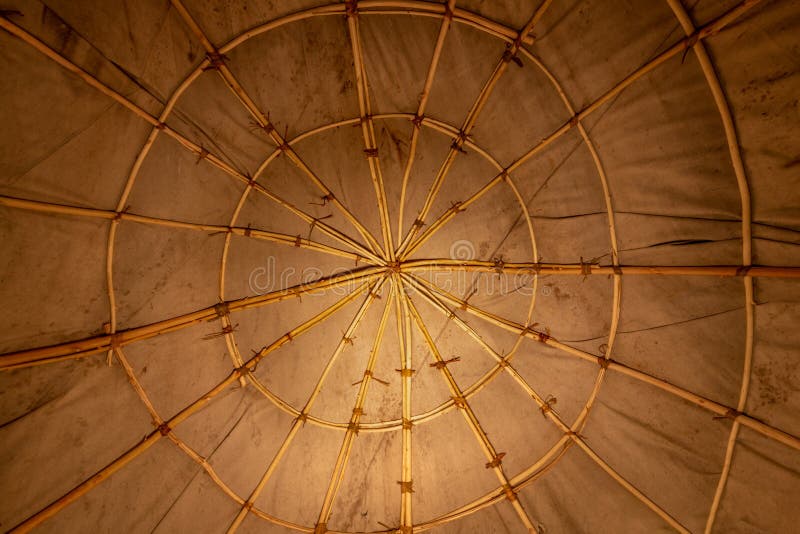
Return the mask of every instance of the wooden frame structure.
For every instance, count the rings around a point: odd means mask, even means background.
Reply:
[[[762,422],[746,412],[754,334],[753,286],[758,277],[800,278],[800,267],[752,266],[752,238],[749,188],[730,109],[711,59],[702,43],[752,8],[759,0],[746,0],[706,26],[696,28],[679,0],[666,0],[686,35],[584,108],[576,111],[557,79],[528,47],[536,41],[530,34],[552,2],[543,0],[522,29],[516,30],[457,7],[455,0],[440,4],[409,0],[352,0],[297,12],[248,30],[220,47],[214,44],[180,0],[170,1],[208,55],[174,92],[159,116],[155,117],[5,17],[0,17],[0,27],[22,40],[153,126],[136,159],[115,210],[101,210],[0,196],[0,206],[42,212],[61,217],[88,217],[110,221],[105,269],[111,313],[109,334],[0,355],[0,371],[35,366],[106,352],[118,361],[152,419],[154,430],[139,443],[67,493],[14,528],[18,533],[32,529],[98,485],[162,438],[167,438],[196,463],[241,509],[227,532],[235,532],[248,514],[302,532],[324,533],[358,432],[402,432],[402,455],[398,469],[400,513],[394,533],[420,532],[457,519],[507,498],[526,529],[536,533],[535,521],[515,495],[552,466],[574,444],[623,487],[677,531],[688,532],[684,526],[603,460],[580,435],[607,373],[618,372],[733,420],[723,467],[705,529],[711,532],[727,480],[741,425],[800,451],[800,438]],[[703,266],[620,265],[611,193],[602,161],[581,121],[640,78],[689,47],[695,52],[720,114],[740,193],[743,244],[741,265]],[[625,275],[742,277],[746,312],[746,342],[739,401],[736,406],[726,406],[617,361],[612,357]],[[249,96],[224,58],[226,53],[253,37],[294,22],[320,16],[346,16],[356,74],[359,116],[317,128],[291,139],[281,136],[268,119],[269,114]],[[160,322],[126,330],[118,330],[112,268],[117,229],[123,222],[226,234],[220,267],[219,303]],[[533,227],[511,173],[574,127],[592,156],[605,197],[611,247],[611,264],[584,263],[562,264],[539,262]],[[532,298],[525,325],[517,323],[476,306],[416,275],[418,271],[453,271],[530,274],[535,288],[539,275],[574,276],[613,275],[613,307],[606,352],[598,356],[561,342],[529,325],[535,302]],[[285,439],[247,499],[238,495],[218,476],[209,462],[176,436],[172,430],[234,383],[252,383],[269,401],[296,418]],[[157,137],[163,133],[177,140],[183,147],[246,186],[227,226],[200,224],[138,215],[125,209],[140,170]],[[220,319],[233,366],[229,376],[167,421],[154,408],[125,354],[125,345],[202,322]],[[413,494],[412,438],[414,428],[452,410],[459,410],[486,457],[487,465],[497,476],[499,487],[478,499],[426,523],[415,523],[412,512]],[[359,25],[362,16],[405,15],[442,19],[416,113],[373,114]],[[504,168],[469,135],[491,94],[511,61],[529,61],[545,74],[564,103],[567,118],[561,126]],[[252,178],[165,123],[184,92],[206,69],[214,69],[275,146]],[[412,255],[438,231],[499,184],[506,184],[526,215],[534,262],[512,263],[441,258],[411,259]],[[305,422],[344,432],[343,438],[316,525],[298,525],[271,515],[254,503]],[[513,477],[502,466],[503,453],[497,452],[470,405],[470,399],[498,374],[507,372],[562,435],[542,457]],[[236,235],[292,246],[355,261],[352,271],[249,298],[226,300],[225,277],[231,238]],[[424,115],[449,27],[456,23],[470,25],[508,44],[460,127]],[[381,239],[374,237],[292,147],[321,132],[346,125],[360,125],[380,216]],[[305,406],[298,409],[268,390],[251,372],[262,358],[318,325],[366,292],[363,301],[332,354]],[[514,368],[512,358],[525,340],[539,342],[598,366],[594,387],[578,418],[566,423],[546,399],[536,392]],[[328,421],[309,413],[326,377],[383,286],[389,287],[377,331],[349,421]],[[309,293],[345,286],[352,290],[341,300],[271,342],[246,361],[238,351],[230,314]],[[493,360],[495,366],[471,386],[458,385],[410,295],[414,293],[450,319]],[[343,215],[361,239],[353,237],[315,218],[257,181],[262,172],[283,153]],[[384,334],[393,311],[397,322],[402,392],[402,419],[372,423],[360,422]],[[398,227],[392,230],[375,129],[376,121],[400,118],[413,122],[409,156],[403,172]],[[403,221],[409,178],[422,126],[452,138],[452,146],[435,177],[414,224],[404,234]],[[473,149],[494,166],[498,175],[462,202],[426,224],[436,194],[463,146]],[[237,226],[238,217],[250,192],[258,193],[335,240],[341,248],[299,237]],[[422,336],[451,395],[451,400],[425,413],[412,413],[412,327]],[[520,337],[511,352],[501,356],[457,312],[462,311]]]

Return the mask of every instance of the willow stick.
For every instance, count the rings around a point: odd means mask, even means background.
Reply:
[[[170,431],[167,436],[177,447],[204,470],[212,481],[229,497],[240,505],[244,502],[219,476],[207,460],[201,456],[197,452],[178,437],[175,433]],[[135,374],[121,347],[112,350],[123,368],[129,382],[151,417],[154,427],[163,429],[164,420],[157,412],[150,399]],[[279,519],[272,516],[266,515],[268,520],[279,525],[297,528],[299,526]]]
[[[109,334],[76,340],[49,346],[7,353],[0,355],[0,370],[23,367],[83,357],[137,341],[180,329],[215,318],[223,314],[257,307],[316,291],[349,285],[364,281],[368,281],[382,274],[383,270],[377,267],[369,267],[278,290],[262,295],[232,300],[146,325],[121,331],[113,335]]]
[[[281,26],[317,16],[331,16],[342,15],[346,13],[346,5],[342,3],[336,3],[310,8],[283,16],[249,29],[229,41],[219,49],[222,54],[226,53],[240,45],[251,38],[269,31]],[[358,4],[360,13],[371,15],[394,15],[401,14],[417,16],[432,16],[441,18],[446,15],[446,7],[442,4],[436,4],[421,0],[397,0],[393,1],[377,0],[360,0]],[[514,29],[470,11],[457,8],[454,11],[453,20],[475,28],[488,34],[509,41],[519,38],[518,32]],[[526,37],[521,40],[526,44],[531,44],[533,39]]]
[[[384,181],[381,169],[377,138],[375,131],[369,92],[369,87],[360,32],[357,4],[354,0],[351,9],[347,9],[347,17],[348,31],[351,44],[354,65],[362,134],[371,177],[377,200],[383,243],[384,256],[390,261],[395,261],[394,247],[391,232],[391,227]]]
[[[315,527],[316,534],[324,534],[327,530],[327,525],[335,499],[342,483],[355,438],[359,432],[359,422],[364,413],[363,409],[369,389],[378,355],[385,331],[394,298],[395,285],[392,285],[378,325],[377,332],[370,351],[368,361],[361,380],[359,390],[356,397],[348,427],[337,457],[331,477]]]
[[[509,486],[514,493],[518,493],[540,477],[557,463],[574,443],[567,434],[563,434],[548,451],[537,460],[510,480]],[[427,530],[434,527],[463,517],[507,498],[506,487],[500,486],[478,498],[437,518],[416,525],[415,530],[420,531]],[[591,405],[596,397],[602,382],[599,374],[588,401],[570,427],[575,433],[580,433],[587,421]]]
[[[680,523],[637,488],[623,477],[589,447],[581,437],[560,418],[550,403],[535,391],[511,364],[507,364],[504,369],[536,403],[543,414],[555,424],[559,430],[570,437],[596,463],[631,494],[658,515],[679,532],[689,534],[688,530],[684,527]],[[477,342],[491,358],[497,361],[502,361],[502,356],[492,349],[474,329],[468,325],[451,310],[435,295],[428,288],[417,286],[421,290],[421,294],[440,312],[454,321],[466,334]]]
[[[402,283],[398,273],[393,273],[392,278],[395,289],[394,296],[398,339],[400,343],[400,368],[402,395],[402,405],[401,464],[399,486],[400,484],[400,526],[399,531],[403,534],[411,534],[413,530],[412,498],[413,486],[412,453],[412,406],[411,402],[412,386],[411,380],[415,372],[413,368],[411,326],[407,299],[401,295]]]
[[[795,449],[800,450],[800,438],[769,425],[745,413],[682,388],[610,358],[595,355],[560,342],[547,334],[519,324],[481,309],[460,299],[425,280],[412,275],[402,275],[425,296],[426,290],[435,292],[438,296],[465,311],[505,330],[522,335],[604,368],[615,371],[658,388],[708,410],[719,416],[729,418],[766,436]]]
[[[432,270],[465,271],[522,275],[536,275],[540,274],[581,276],[598,275],[641,275],[686,276],[799,278],[800,274],[800,267],[792,266],[703,265],[687,266],[653,266],[619,265],[605,266],[592,262],[576,263],[513,262],[447,259],[429,259],[407,260],[400,263],[398,267],[402,272],[409,273]]]
[[[256,189],[267,197],[339,241],[346,244],[358,253],[377,262],[383,261],[372,252],[337,230],[299,209],[259,184],[255,184],[251,178],[224,161],[218,156],[190,140],[113,89],[105,85],[94,77],[46,45],[34,36],[5,18],[0,17],[0,26],[30,45],[69,71],[77,75],[89,85],[111,98],[124,107],[176,140],[185,148],[197,155],[199,159],[207,161],[233,178]],[[210,59],[206,58],[198,68],[206,68],[210,66]]]
[[[352,260],[372,261],[358,254],[333,247],[306,238],[252,228],[194,223],[154,217],[127,212],[120,212],[64,205],[0,195],[0,205],[18,209],[54,214],[104,219],[114,221],[125,220],[150,225],[215,233],[223,233],[258,239],[305,249],[318,251]]]
[[[180,0],[171,0],[171,4],[175,7],[182,19],[199,40],[206,51],[212,68],[216,70],[225,83],[243,105],[253,118],[272,140],[287,156],[324,194],[326,199],[334,205],[367,242],[372,252],[376,254],[379,248],[374,238],[355,217],[300,157],[297,153],[278,132],[265,114],[261,111],[236,78],[227,64],[224,55],[210,42],[205,33],[188,11]]]
[[[299,410],[272,392],[255,377],[251,375],[250,380],[256,388],[260,392],[277,407],[293,417],[299,416]],[[415,423],[425,422],[448,412],[455,407],[454,403],[450,400],[424,413],[414,415],[411,420]],[[402,426],[402,419],[361,424],[360,430],[367,432],[385,432]],[[517,198],[527,222],[527,226],[531,238],[533,258],[537,256],[534,233],[527,209],[512,179],[509,176],[508,184]],[[465,397],[469,398],[478,392],[496,376],[501,367],[497,366],[466,389]],[[434,119],[426,118],[421,121],[424,125],[454,138],[458,136],[458,128]],[[298,136],[290,142],[297,142],[318,132],[340,126],[360,123],[360,118],[342,120],[341,121],[316,128]],[[332,422],[309,415],[308,422],[322,427],[340,430],[347,430],[348,422]],[[465,144],[485,158],[492,165],[499,170],[503,167],[486,151],[468,140]],[[414,122],[416,115],[408,113],[375,114],[374,119],[403,118]],[[233,361],[239,361],[235,355],[236,347],[232,331],[226,337]],[[535,301],[537,278],[533,279],[533,290],[526,323],[530,323],[530,319]],[[254,176],[258,177],[274,155],[276,151],[261,165]],[[509,352],[509,357],[517,350],[524,338],[520,337]],[[224,293],[220,293],[220,299],[224,301]],[[235,219],[232,219],[231,226],[235,225]],[[221,281],[224,275],[221,271]]]
[[[204,71],[197,69],[182,81],[166,102],[162,111],[158,118],[158,125],[153,126],[144,144],[140,150],[129,173],[115,209],[116,213],[122,213],[126,207],[135,182],[144,163],[161,130],[160,125],[165,124],[178,100],[189,87],[200,75]],[[117,312],[116,297],[114,289],[113,271],[114,249],[117,231],[121,219],[113,219],[110,225],[106,249],[106,280],[109,305],[109,333],[114,334],[117,330]],[[111,361],[112,351],[109,351],[108,360]]]
[[[407,257],[420,247],[438,230],[469,205],[483,196],[502,180],[503,175],[511,173],[577,125],[581,121],[615,97],[625,89],[663,63],[706,38],[717,33],[758,4],[762,0],[745,0],[718,18],[699,29],[690,36],[681,40],[630,74],[616,85],[577,113],[560,127],[547,136],[517,159],[506,169],[476,192],[467,201],[461,202],[457,210],[448,209],[437,219],[412,243],[407,246],[403,257]]]
[[[242,374],[251,372],[264,357],[322,322],[343,307],[371,285],[365,282],[357,290],[275,340],[252,356],[242,367],[235,369],[223,380],[147,436],[143,440],[80,484],[52,503],[13,528],[11,532],[28,532],[91,490],[148,449],[162,437],[167,435],[181,423],[198,411],[238,379]]]
[[[433,366],[440,370],[442,376],[453,398],[457,400],[460,411],[482,450],[487,461],[486,468],[492,469],[501,485],[510,489],[510,483],[502,466],[502,459],[506,453],[499,454],[487,436],[468,401],[464,397],[462,391],[448,368],[450,361],[443,358],[411,299],[404,290],[404,297],[418,330],[422,335],[429,349],[435,360]],[[509,500],[526,529],[531,532],[535,532],[534,526],[519,500],[515,496]]]
[[[719,112],[725,133],[727,144],[741,199],[742,239],[743,265],[749,266],[752,262],[752,223],[750,191],[736,130],[729,104],[712,61],[702,41],[698,41],[692,48],[698,60]],[[736,411],[745,411],[749,387],[752,363],[755,319],[754,315],[753,278],[747,275],[744,279],[744,290],[746,317],[745,351],[742,382]],[[709,534],[712,530],[730,471],[740,424],[736,419],[732,424],[727,444],[722,469],[705,527],[705,533]],[[695,33],[694,23],[682,4],[676,0],[666,0],[669,6],[678,20],[687,36]]]
[[[242,507],[227,531],[230,534],[236,531],[259,496],[292,443],[294,438],[306,420],[306,416],[312,408],[315,401],[322,389],[324,382],[333,366],[346,346],[351,342],[354,333],[367,311],[370,305],[376,298],[381,287],[386,279],[385,276],[373,283],[367,296],[359,308],[321,373],[300,415],[296,418],[278,450],[273,457],[261,478]]]
[[[469,110],[460,130],[460,135],[451,146],[446,157],[429,189],[422,207],[414,224],[404,238],[398,249],[398,257],[404,258],[408,247],[421,229],[446,176],[453,164],[457,155],[462,151],[463,144],[470,134],[495,87],[522,45],[522,39],[530,34],[549,6],[552,0],[544,0],[536,10],[530,19],[519,33],[519,37],[513,41],[503,54]]]
[[[619,255],[614,212],[608,179],[600,157],[582,121],[578,120],[577,129],[585,145],[589,151],[598,174],[602,187],[608,221],[608,226],[611,249],[611,261],[613,267],[619,267]],[[621,271],[616,269],[614,274],[612,314],[605,354],[605,358],[612,358],[621,312],[621,302],[622,284]],[[543,72],[559,95],[569,116],[575,116],[576,111],[561,84],[548,68],[544,65],[540,59],[523,47],[520,52]],[[582,413],[588,413],[595,401],[606,374],[606,368],[601,365],[595,383],[593,390],[584,407]],[[573,425],[573,430],[580,431]],[[526,324],[531,324],[530,318]],[[535,254],[533,258],[539,258]],[[511,175],[507,175],[509,180]]]
[[[408,182],[414,161],[422,123],[433,83],[447,34],[452,22],[456,0],[447,0],[446,9],[442,20],[422,91],[419,96],[419,103],[413,124],[409,147],[409,152],[402,177],[398,219],[398,232],[397,236],[398,242],[402,241],[403,235],[404,213]]]

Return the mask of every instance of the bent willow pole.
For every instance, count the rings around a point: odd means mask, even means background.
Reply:
[[[183,328],[235,312],[258,307],[317,291],[336,288],[371,280],[386,270],[379,267],[366,267],[342,274],[332,276],[312,282],[300,284],[261,295],[227,301],[161,321],[111,334],[91,337],[50,346],[8,353],[0,355],[0,370],[4,370],[43,364],[70,359],[75,359],[106,351],[138,341]]]
[[[530,274],[571,275],[581,276],[596,275],[653,275],[676,276],[710,276],[729,277],[744,276],[757,277],[800,278],[800,266],[715,265],[699,266],[615,265],[602,265],[590,262],[572,263],[506,262],[499,260],[491,261],[434,259],[422,259],[402,262],[397,266],[402,272],[437,271],[466,271],[518,275]]]

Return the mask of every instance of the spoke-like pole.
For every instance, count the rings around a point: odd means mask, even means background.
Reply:
[[[800,267],[794,266],[715,265],[701,266],[667,266],[601,265],[593,262],[573,263],[508,262],[498,260],[490,261],[442,259],[405,260],[397,267],[403,272],[411,273],[422,271],[463,271],[533,276],[538,274],[579,276],[600,275],[641,275],[686,276],[800,278]]]
[[[278,338],[255,354],[242,366],[232,371],[227,377],[145,437],[142,441],[130,448],[112,462],[59,498],[12,529],[12,532],[27,532],[54,515],[111,476],[155,444],[161,438],[168,435],[181,423],[196,413],[229,386],[243,376],[247,375],[269,354],[320,324],[352,301],[372,285],[367,281],[353,292],[293,329]]]
[[[342,483],[354,441],[359,431],[359,422],[364,413],[364,406],[379,352],[394,299],[395,286],[392,284],[377,330],[356,398],[347,430],[338,454],[331,477],[315,527],[315,534],[323,534],[327,531],[327,527],[334,501]]]
[[[378,267],[367,267],[350,272],[325,278],[312,282],[300,284],[254,297],[248,297],[224,302],[157,322],[111,334],[92,337],[49,346],[7,353],[0,355],[0,371],[79,358],[106,351],[135,342],[220,317],[232,312],[250,309],[317,291],[345,286],[352,286],[360,282],[368,281],[382,274],[385,270]]]
[[[437,195],[456,157],[462,150],[463,144],[469,136],[494,89],[512,61],[520,61],[515,57],[523,43],[523,39],[528,36],[544,14],[552,0],[544,0],[537,9],[514,41],[508,45],[489,78],[485,83],[476,99],[473,103],[462,125],[459,135],[452,144],[444,161],[440,167],[435,178],[429,189],[422,207],[415,222],[399,246],[397,254],[400,258],[405,257],[408,247],[421,229]]]
[[[519,373],[510,362],[502,367],[535,402],[543,414],[554,423],[557,428],[576,443],[592,460],[642,503],[658,515],[677,531],[688,534],[689,530],[684,527],[673,517],[615,470],[587,445],[582,437],[562,420],[550,403],[536,392]],[[416,286],[420,290],[420,294],[440,312],[449,318],[470,337],[477,342],[487,355],[497,362],[503,361],[503,357],[490,347],[476,331],[460,318],[426,287]],[[517,498],[507,493],[507,498],[513,502]],[[509,486],[509,493],[513,492]]]
[[[506,453],[498,453],[487,436],[472,408],[448,368],[448,364],[453,363],[453,360],[443,358],[411,299],[404,290],[404,297],[418,330],[422,335],[435,361],[431,366],[439,369],[455,403],[460,410],[488,461],[484,466],[488,469],[492,469],[503,487],[511,489],[510,482],[502,466],[502,459]],[[534,531],[534,526],[530,518],[512,491],[509,495],[511,504],[517,513],[525,528],[532,532]]]
[[[322,389],[324,382],[333,366],[346,346],[351,342],[354,333],[367,311],[370,305],[377,297],[380,289],[386,279],[385,276],[372,285],[370,291],[359,308],[322,371],[304,407],[296,418],[278,450],[273,457],[258,483],[228,529],[228,534],[233,534],[241,524],[277,468],[281,460],[291,445],[295,436],[305,423],[307,415],[312,408],[315,401]]]
[[[377,263],[384,262],[381,258],[341,232],[331,227],[319,219],[311,216],[269,190],[242,172],[236,169],[215,154],[189,139],[118,92],[102,83],[96,78],[48,46],[31,34],[0,15],[0,27],[27,43],[46,56],[82,79],[89,85],[112,99],[150,124],[156,129],[162,131],[177,141],[182,146],[193,153],[201,160],[206,161],[240,182],[254,188],[269,199],[274,201],[316,228],[350,247],[365,258],[369,258]],[[207,58],[201,63],[200,68],[205,68],[211,66],[211,59]],[[155,135],[151,133],[149,144],[155,139]],[[137,160],[137,166],[141,161]],[[132,185],[130,180],[128,186]]]
[[[369,93],[369,87],[360,33],[357,0],[350,0],[347,5],[347,13],[348,31],[350,39],[354,63],[362,132],[365,148],[364,152],[368,160],[372,182],[374,187],[379,210],[380,222],[385,254],[388,260],[394,261],[395,257],[388,206],[383,177],[380,162]]]
[[[399,274],[393,273],[393,281],[395,288],[395,312],[397,324],[398,338],[400,345],[400,367],[398,371],[401,376],[402,400],[402,444],[400,478],[398,482],[401,491],[400,500],[400,534],[409,534],[413,533],[412,496],[413,491],[412,464],[412,408],[411,401],[413,369],[411,323],[407,299],[401,294],[402,288],[402,281]]]
[[[427,73],[425,83],[419,98],[419,105],[413,121],[412,133],[409,145],[409,152],[402,179],[399,206],[397,240],[402,242],[403,236],[404,212],[408,183],[415,158],[424,115],[443,48],[445,39],[452,22],[456,0],[447,0],[446,11],[441,23],[437,39]]]
[[[223,380],[145,437],[141,442],[131,448],[90,477],[56,500],[21,523],[11,529],[11,532],[27,532],[54,515],[101,483],[147,450],[161,438],[168,435],[181,423],[201,409],[218,395],[241,377],[250,373],[267,355],[321,323],[369,288],[372,285],[368,282],[363,284],[355,291],[275,340],[252,356],[243,366],[235,369]]]
[[[704,39],[719,32],[762,1],[760,0],[745,0],[721,16],[675,44],[633,72],[593,102],[582,109],[561,126],[539,142],[465,201],[448,209],[427,228],[417,239],[410,243],[404,242],[401,247],[405,245],[403,257],[408,257],[428,240],[437,231],[454,217],[483,196],[504,179],[507,174],[511,173],[577,125],[584,119],[615,97],[632,84],[671,58],[685,51]]]
[[[597,365],[602,368],[618,372],[656,387],[708,410],[715,414],[735,421],[794,449],[800,450],[800,438],[765,423],[743,412],[682,388],[610,358],[595,355],[558,341],[549,334],[498,316],[464,301],[424,279],[412,275],[404,274],[405,278],[427,298],[434,292],[442,299],[473,315],[510,332],[516,333],[545,344],[566,353]]]
[[[246,92],[226,63],[226,59],[207,37],[205,33],[188,11],[180,0],[170,0],[186,24],[200,41],[208,56],[211,68],[216,69],[225,83],[258,124],[267,134],[279,149],[283,151],[287,156],[324,194],[326,201],[332,203],[355,228],[367,242],[373,253],[377,253],[380,248],[374,238],[324,183],[299,156],[295,151],[278,132],[274,126]]]
[[[295,236],[247,227],[236,227],[196,223],[146,216],[125,211],[119,212],[44,202],[0,195],[0,205],[12,208],[62,215],[104,219],[115,221],[123,220],[150,225],[174,228],[195,230],[217,234],[225,233],[278,243],[300,248],[317,251],[357,261],[370,261],[355,253],[343,250],[299,236]]]

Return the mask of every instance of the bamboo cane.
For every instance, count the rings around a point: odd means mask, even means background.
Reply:
[[[605,266],[589,262],[568,264],[556,263],[483,261],[477,260],[437,259],[406,260],[399,264],[399,270],[409,273],[432,270],[465,271],[475,272],[536,275],[540,274],[581,276],[598,275],[640,275],[685,276],[742,277],[795,278],[800,277],[800,266],[744,266],[738,265],[660,266],[617,265]]]
[[[416,220],[424,223],[446,176],[453,164],[457,155],[460,151],[464,141],[470,134],[478,118],[495,87],[522,45],[522,38],[529,35],[535,25],[541,18],[549,6],[552,0],[544,0],[536,10],[530,19],[519,33],[520,38],[514,41],[504,53],[489,78],[484,85],[469,111],[460,130],[459,138],[453,143],[432,184],[429,189],[422,207]],[[398,247],[397,255],[401,258],[405,257],[407,249],[417,235],[421,228],[421,224],[414,224]]]
[[[415,119],[413,123],[412,133],[409,144],[409,152],[403,174],[401,185],[398,220],[398,231],[397,238],[399,243],[403,238],[403,231],[405,200],[409,178],[415,157],[421,128],[421,120],[424,116],[428,100],[443,48],[446,36],[450,27],[453,16],[452,15],[455,6],[456,0],[448,0],[445,13],[442,20],[423,88],[420,94],[418,107]]]
[[[649,384],[706,409],[718,415],[729,418],[753,429],[764,435],[795,449],[800,450],[800,438],[764,423],[745,413],[674,385],[668,382],[609,358],[599,357],[579,349],[557,341],[543,333],[505,319],[467,303],[425,280],[411,275],[404,275],[409,282],[420,290],[424,297],[426,290],[434,291],[443,299],[490,323],[508,331],[518,333],[577,357]]]
[[[225,83],[261,127],[279,148],[284,151],[289,158],[330,200],[366,241],[373,253],[377,253],[379,248],[374,238],[332,192],[299,156],[296,152],[277,131],[264,114],[259,109],[235,77],[225,61],[224,57],[210,41],[180,0],[171,0],[172,4],[176,9],[183,20],[201,42],[209,57],[213,59],[211,66],[216,69]]]
[[[673,517],[622,476],[590,448],[578,434],[563,422],[556,412],[527,382],[516,370],[513,365],[509,364],[503,367],[509,374],[536,403],[547,418],[551,420],[563,433],[567,435],[586,452],[588,456],[630,493],[658,515],[679,532],[689,534],[688,530],[684,527]],[[490,357],[496,361],[503,360],[501,356],[485,342],[479,334],[444,305],[440,299],[424,286],[417,286],[423,296],[440,312],[453,319],[454,323],[479,344]]]
[[[702,41],[698,41],[692,48],[698,60],[721,117],[733,169],[736,176],[741,201],[742,221],[742,247],[743,265],[751,266],[752,260],[752,222],[750,192],[737,134],[728,102],[711,59]],[[745,411],[749,388],[753,351],[755,316],[754,318],[753,279],[748,275],[744,279],[746,322],[745,352],[742,383],[736,411]],[[705,527],[705,534],[711,534],[730,470],[740,424],[736,419],[732,425],[727,444],[722,469]],[[696,32],[693,21],[681,3],[675,0],[666,0],[669,6],[678,20],[687,36]]]
[[[169,432],[166,437],[172,442],[193,461],[199,465],[208,475],[215,484],[228,496],[240,505],[244,502],[219,476],[207,460],[200,455],[183,441],[173,432]],[[124,370],[129,381],[150,415],[156,429],[160,428],[164,421],[158,414],[148,396],[141,385],[123,352],[122,348],[118,348],[113,351]],[[298,530],[304,528],[295,524],[261,512],[261,516],[273,523]]]
[[[140,442],[86,480],[46,507],[13,528],[11,532],[28,532],[92,489],[148,449],[159,440],[200,409],[239,378],[242,374],[249,373],[266,356],[319,324],[343,307],[370,286],[370,282],[365,282],[355,291],[292,330],[281,336],[255,354],[240,368],[234,369],[228,376],[199,398],[187,406],[160,427],[149,434]]]
[[[334,501],[342,483],[354,440],[360,429],[359,423],[363,413],[363,409],[377,358],[384,335],[392,302],[394,298],[395,288],[393,284],[386,302],[370,352],[368,360],[354,405],[346,433],[339,451],[318,518],[316,529],[321,530],[320,525],[327,530],[327,524],[330,516]]]
[[[418,330],[422,335],[428,347],[436,362],[436,367],[441,371],[441,375],[446,383],[451,394],[455,399],[459,399],[460,410],[486,458],[486,467],[492,469],[501,485],[505,487],[509,487],[509,480],[502,467],[502,457],[494,447],[480,424],[478,419],[447,366],[448,362],[442,357],[422,319],[408,294],[404,290],[403,294],[406,301],[406,306],[410,311]],[[511,503],[515,511],[526,529],[531,530],[534,526],[518,499],[514,498]]]
[[[402,284],[398,274],[394,272],[392,276],[395,289],[395,310],[400,348],[400,367],[402,394],[402,415],[403,419],[402,432],[402,451],[400,477],[401,492],[400,497],[400,530],[404,533],[413,531],[412,496],[413,473],[412,468],[412,411],[411,400],[412,386],[411,382],[413,374],[411,326],[407,300],[401,296]]]
[[[173,331],[214,318],[222,314],[261,306],[314,291],[339,287],[365,280],[369,281],[383,272],[379,267],[357,269],[355,271],[289,287],[254,297],[247,297],[229,301],[140,327],[133,328],[110,335],[102,335],[39,348],[13,352],[0,355],[0,370],[23,367],[82,357],[108,350],[117,346],[123,346],[136,341]]]
[[[258,239],[305,249],[323,252],[348,259],[371,262],[368,258],[364,258],[358,254],[346,251],[305,238],[260,229],[186,222],[169,219],[152,217],[128,212],[118,212],[43,202],[0,195],[0,205],[18,209],[54,214],[104,219],[113,221],[124,220],[150,225],[174,228],[195,230],[213,233],[223,233]]]
[[[699,42],[720,31],[758,4],[762,0],[745,0],[718,18],[702,27],[691,36],[683,39],[642,66],[572,117],[563,125],[547,136],[512,163],[508,168],[491,180],[467,200],[461,203],[457,212],[451,209],[446,211],[430,225],[427,231],[414,241],[406,245],[403,257],[408,257],[434,234],[433,233],[453,218],[455,214],[461,211],[484,195],[502,180],[503,174],[509,174],[526,162],[568,131],[577,124],[617,95],[627,87],[671,58],[689,48],[695,42]]]
[[[381,168],[369,94],[369,87],[359,27],[358,9],[356,8],[347,12],[348,31],[352,50],[361,123],[361,129],[371,177],[377,200],[383,243],[384,256],[390,261],[395,261],[394,248],[383,176]]]
[[[346,346],[360,323],[387,277],[384,276],[372,284],[369,292],[351,322],[320,375],[315,386],[299,416],[294,421],[280,447],[271,460],[265,472],[228,529],[228,534],[233,534],[238,528],[264,488],[292,443],[294,438],[305,421],[305,415],[309,413],[313,406],[314,402],[321,391],[325,380],[331,369]]]
[[[207,161],[235,179],[254,188],[272,200],[339,241],[345,243],[359,253],[377,262],[382,261],[379,257],[350,238],[321,221],[309,215],[276,195],[261,185],[254,182],[246,175],[225,162],[219,157],[190,140],[113,89],[107,86],[29,33],[5,18],[0,17],[0,26],[21,39],[69,71],[77,75],[89,85],[111,98],[149,123],[155,128],[163,131],[201,159]],[[206,68],[211,64],[208,58],[197,68]]]
[[[372,0],[361,0],[358,4],[360,13],[368,15],[392,15],[403,14],[417,16],[425,16],[442,18],[446,16],[446,7],[441,4],[436,4],[420,0],[398,0],[394,1]],[[281,26],[317,16],[329,16],[342,15],[346,13],[346,6],[342,3],[337,3],[312,8],[286,15],[247,30],[219,48],[220,53],[225,54],[251,38]],[[453,20],[472,27],[501,39],[509,41],[520,39],[526,44],[531,44],[534,40],[529,37],[521,37],[517,30],[475,13],[459,8],[454,8]]]

